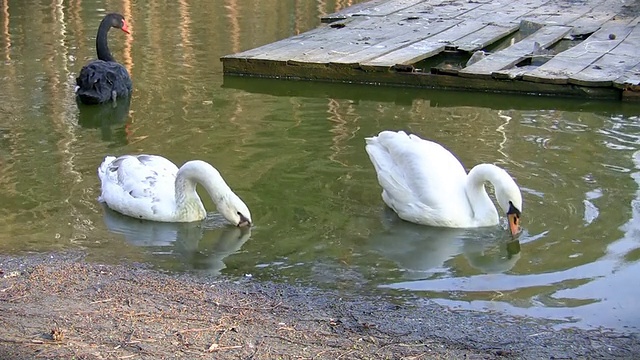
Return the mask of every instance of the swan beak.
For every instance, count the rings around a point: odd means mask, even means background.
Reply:
[[[512,213],[507,215],[509,226],[511,233],[512,237],[513,236],[517,235],[520,231],[519,221],[519,217],[516,213]]]
[[[121,27],[121,29],[122,31],[128,34],[130,34],[130,32],[128,28],[128,26],[125,20],[124,19]]]
[[[251,224],[250,220],[246,218],[246,217],[241,214],[240,215],[240,220],[238,224],[237,225],[238,227],[251,226]]]

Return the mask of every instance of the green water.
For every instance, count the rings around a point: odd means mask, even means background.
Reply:
[[[639,106],[632,104],[425,90],[223,77],[220,57],[290,36],[319,26],[319,16],[339,10],[346,2],[333,2],[221,1],[158,2],[98,1],[69,2],[3,1],[0,8],[0,250],[4,253],[81,249],[93,260],[109,262],[140,261],[164,270],[241,276],[340,289],[346,293],[412,295],[428,298],[456,308],[490,310],[563,320],[566,324],[588,327],[602,326],[638,331],[640,312],[634,302],[640,296],[635,275],[640,271],[639,172],[633,160],[640,141]],[[364,138],[385,129],[403,129],[440,142],[457,154],[467,168],[482,162],[497,163],[511,173],[522,188],[524,197],[523,230],[518,243],[510,242],[504,227],[452,231],[412,225],[398,220],[384,208],[373,169],[364,150]],[[105,155],[148,153],[163,155],[178,164],[197,158],[212,163],[250,207],[255,225],[249,232],[221,225],[210,200],[204,199],[212,214],[203,224],[157,224],[129,219],[107,210],[96,201],[100,185],[95,171]],[[106,9],[124,13],[133,35],[112,31],[109,38],[114,55],[129,69],[135,86],[131,104],[120,102],[118,108],[78,108],[73,97],[73,79],[83,64],[95,57],[95,30]]]

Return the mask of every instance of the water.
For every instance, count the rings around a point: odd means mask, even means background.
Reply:
[[[640,107],[632,104],[335,84],[309,83],[223,77],[220,57],[302,32],[319,25],[319,16],[347,5],[344,1],[289,3],[250,0],[239,5],[225,1],[181,1],[164,4],[122,1],[96,1],[44,3],[4,1],[0,3],[0,79],[0,251],[13,254],[72,249],[84,249],[91,260],[110,262],[134,261],[148,263],[162,270],[240,276],[333,288],[352,294],[386,294],[428,298],[456,308],[489,310],[561,320],[561,326],[606,327],[638,332],[640,312],[634,302],[640,295],[636,274],[640,271],[640,168],[638,115]],[[457,154],[467,168],[482,162],[496,163],[508,170],[522,187],[524,199],[523,230],[518,242],[511,241],[504,227],[462,230],[435,229],[401,222],[383,206],[375,174],[364,149],[364,138],[385,129],[405,129],[440,142]],[[198,157],[215,165],[250,207],[256,226],[246,231],[224,226],[207,198],[204,205],[213,212],[202,224],[158,224],[128,219],[110,211],[96,201],[100,189],[95,170],[106,154],[159,153],[179,164]],[[120,102],[117,109],[78,108],[72,94],[74,77],[84,63],[94,57],[95,28],[106,10],[122,12],[130,23],[131,37],[113,30],[109,38],[113,54],[131,71],[135,91],[131,103]]]

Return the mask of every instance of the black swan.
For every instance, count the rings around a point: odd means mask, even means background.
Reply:
[[[96,40],[96,47],[98,59],[91,62],[82,68],[79,75],[76,79],[76,94],[82,104],[96,104],[111,101],[115,102],[117,97],[128,97],[132,89],[132,82],[126,69],[114,59],[108,47],[107,38],[107,34],[111,27],[118,28],[128,34],[129,32],[126,21],[122,15],[115,13],[111,13],[106,15],[101,22],[98,29]]]

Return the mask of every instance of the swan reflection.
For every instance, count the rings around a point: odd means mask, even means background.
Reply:
[[[116,104],[110,103],[90,106],[78,103],[79,114],[78,121],[79,125],[88,129],[100,129],[101,133],[101,140],[111,142],[121,145],[127,144],[127,120],[130,108],[131,97],[119,98]]]
[[[370,243],[373,250],[396,263],[400,269],[406,272],[406,277],[412,279],[420,279],[427,278],[437,273],[446,273],[450,271],[444,263],[462,253],[469,265],[483,273],[498,273],[510,270],[520,258],[520,243],[499,227],[463,229],[432,227],[410,223],[402,220],[390,209],[385,208],[382,221],[383,227],[382,231],[371,236]]]
[[[228,226],[224,218],[218,214],[209,214],[206,219],[201,222],[181,223],[167,223],[142,220],[124,216],[104,206],[104,220],[107,227],[111,232],[123,235],[128,243],[136,246],[148,248],[155,254],[161,254],[178,255],[187,266],[194,270],[203,271],[209,274],[218,275],[226,266],[223,260],[233,254],[238,252],[251,235],[251,229],[247,227]]]

